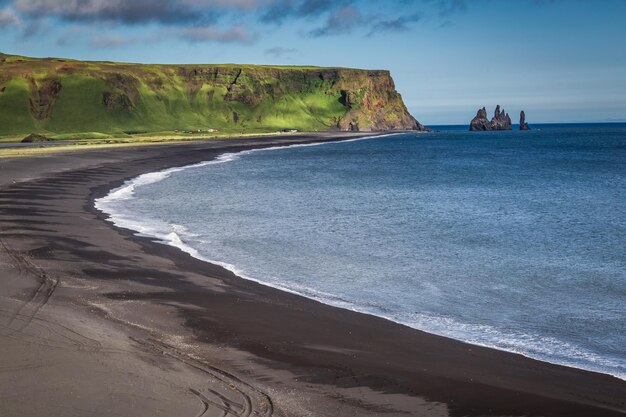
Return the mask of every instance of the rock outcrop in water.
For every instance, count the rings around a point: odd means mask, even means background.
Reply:
[[[487,117],[487,112],[485,106],[484,108],[479,109],[476,116],[472,120],[470,126],[470,131],[483,131],[490,130],[490,123]]]
[[[512,124],[509,115],[503,109],[501,110],[499,105],[497,105],[494,113],[494,117],[488,121],[486,108],[484,107],[478,110],[477,114],[471,122],[470,127],[470,131],[485,131],[508,130],[512,130]]]
[[[530,130],[530,128],[527,122],[526,123],[525,112],[522,110],[520,113],[520,124],[519,122],[520,130],[522,131],[526,131]]]

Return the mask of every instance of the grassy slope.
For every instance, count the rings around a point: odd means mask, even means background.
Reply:
[[[352,121],[363,129],[409,128],[412,120],[386,71],[368,71],[337,68],[256,66],[248,65],[148,65],[105,62],[86,62],[54,58],[38,59],[0,54],[0,135],[18,135],[32,132],[64,135],[74,132],[97,132],[120,135],[124,132],[150,132],[215,128],[227,132],[258,132],[289,128],[309,131],[348,127]]]

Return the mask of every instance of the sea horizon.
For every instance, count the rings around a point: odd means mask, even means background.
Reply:
[[[626,120],[622,121],[595,121],[559,122],[561,121],[553,122],[546,122],[530,123],[532,127],[536,129],[558,127],[570,127],[574,128],[584,126],[601,126],[605,125],[609,126],[614,125],[626,125]],[[469,125],[466,123],[453,123],[451,124],[428,124],[427,126],[435,130],[469,130]],[[512,123],[511,127],[511,131],[519,131],[519,123]],[[494,131],[496,134],[498,131]]]

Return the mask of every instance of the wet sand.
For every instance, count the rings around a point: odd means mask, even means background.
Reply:
[[[223,268],[194,259],[179,250],[113,227],[93,206],[93,201],[124,181],[142,173],[209,160],[224,152],[232,152],[260,146],[341,139],[337,133],[255,138],[66,153],[35,159],[0,159],[0,415],[13,416],[259,416],[607,416],[626,415],[626,382],[609,376],[541,362],[518,355],[474,346],[415,330],[376,317],[339,309],[239,278]]]

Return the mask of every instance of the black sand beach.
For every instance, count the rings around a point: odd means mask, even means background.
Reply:
[[[0,160],[0,416],[365,416],[626,416],[626,382],[609,376],[541,362],[518,355],[475,346],[415,330],[375,317],[340,309],[241,279],[225,269],[195,259],[179,250],[113,227],[93,206],[93,200],[129,179],[142,173],[209,160],[222,153],[258,147],[349,138],[352,134],[315,134],[267,138],[253,138],[62,153],[42,158]]]

